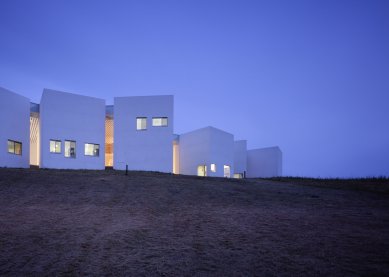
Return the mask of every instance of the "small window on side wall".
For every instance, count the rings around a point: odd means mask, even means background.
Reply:
[[[164,127],[168,126],[168,118],[166,117],[153,117],[152,120],[152,126],[157,127]]]
[[[85,146],[85,155],[88,156],[93,156],[98,157],[99,155],[99,144],[86,143]]]
[[[65,149],[64,153],[65,157],[72,158],[76,158],[76,142],[74,141],[65,140]]]
[[[233,177],[237,179],[242,179],[243,178],[243,174],[241,173],[234,173]]]
[[[50,140],[50,153],[61,153],[61,141],[59,140]]]
[[[136,120],[136,129],[139,130],[146,130],[147,128],[147,118],[145,117],[137,117]]]
[[[8,153],[14,154],[17,155],[22,155],[22,143],[20,142],[15,141],[11,140],[8,140],[8,144],[7,142],[8,148]]]
[[[230,170],[230,166],[228,165],[224,165],[224,177],[229,178],[231,177]]]

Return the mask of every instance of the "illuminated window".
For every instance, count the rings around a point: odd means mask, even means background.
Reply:
[[[61,141],[59,140],[50,140],[50,153],[61,153]]]
[[[230,166],[226,165],[224,165],[224,177],[230,178],[231,177],[230,170]]]
[[[164,127],[168,126],[168,118],[166,117],[153,117],[152,120],[152,126],[160,127]]]
[[[243,178],[243,174],[241,173],[236,173],[232,176],[237,179],[242,179]]]
[[[87,143],[85,145],[85,155],[88,156],[93,156],[98,157],[99,155],[99,144],[95,144]]]
[[[199,165],[197,169],[197,175],[200,176],[207,176],[207,166],[205,165]]]
[[[137,117],[136,120],[136,126],[137,130],[146,130],[147,128],[147,118],[145,117]]]
[[[74,158],[76,158],[76,143],[75,141],[71,141],[65,140],[65,146],[64,144],[65,149],[64,153],[65,157]]]
[[[22,143],[20,142],[15,141],[11,140],[8,140],[8,153],[14,154],[17,155],[22,155]]]
[[[211,170],[212,172],[216,172],[216,164],[211,164]]]

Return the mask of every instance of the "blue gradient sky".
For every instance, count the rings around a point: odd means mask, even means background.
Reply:
[[[0,86],[25,95],[35,102],[39,102],[44,87],[104,98],[111,105],[114,96],[168,94],[175,94],[175,132],[180,133],[211,125],[235,134],[235,139],[247,139],[249,148],[279,145],[284,155],[284,174],[319,177],[351,177],[389,175],[389,1],[366,0],[306,1],[216,1],[212,0],[202,1],[81,1],[39,1],[0,0]]]

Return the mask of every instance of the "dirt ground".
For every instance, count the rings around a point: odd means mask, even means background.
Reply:
[[[227,276],[389,276],[389,193],[327,187],[325,183],[314,186],[292,182],[264,180],[237,180],[195,177],[143,172],[130,172],[128,176],[119,171],[80,171],[0,169],[0,276],[51,275],[174,276],[202,276],[206,275]],[[382,181],[388,188],[387,180]]]

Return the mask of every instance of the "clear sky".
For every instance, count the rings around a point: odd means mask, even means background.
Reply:
[[[0,0],[0,86],[27,96],[34,102],[39,102],[44,87],[107,99],[107,104],[112,104],[114,96],[173,94],[175,98],[175,133],[180,133],[211,125],[233,133],[236,139],[247,139],[249,149],[278,145],[284,153],[284,175],[323,177],[351,177],[389,175],[389,1],[327,0],[287,1],[205,0],[112,1],[56,0]]]

